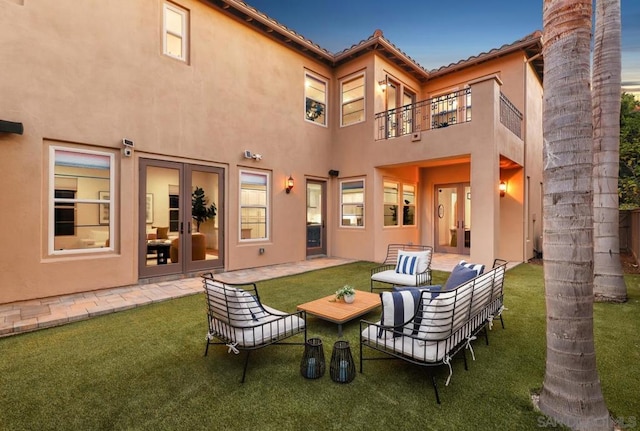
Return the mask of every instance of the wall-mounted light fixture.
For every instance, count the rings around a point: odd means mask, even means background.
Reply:
[[[387,84],[387,79],[386,79],[379,81],[379,83],[380,86],[382,91],[384,92],[386,90]]]
[[[10,133],[22,135],[24,131],[23,123],[19,122],[15,122],[4,120],[0,120],[0,133]]]
[[[288,195],[294,186],[294,180],[291,175],[290,175],[285,184],[285,190]]]
[[[507,189],[507,185],[505,181],[501,181],[499,184],[499,187],[500,197],[504,197],[506,193]]]

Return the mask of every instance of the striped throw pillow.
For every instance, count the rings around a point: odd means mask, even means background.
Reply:
[[[418,256],[399,254],[398,259],[395,270],[396,273],[402,274],[415,275],[417,270],[418,262]]]
[[[381,325],[386,326],[394,326],[396,331],[399,331],[403,324],[407,323],[400,332],[394,332],[392,337],[398,337],[404,334],[409,335],[416,334],[420,326],[420,322],[412,322],[411,320],[415,315],[420,301],[421,293],[420,289],[407,289],[398,291],[386,292],[381,292],[382,312],[381,321]],[[380,331],[378,335],[381,339],[384,335],[384,331]]]
[[[486,265],[469,263],[464,260],[461,260],[459,264],[465,267],[476,271],[476,275],[480,275],[484,272],[485,266]]]

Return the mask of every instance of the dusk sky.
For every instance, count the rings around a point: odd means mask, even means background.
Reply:
[[[516,41],[542,28],[542,0],[460,0],[450,3],[431,0],[397,0],[393,2],[378,0],[319,0],[315,2],[305,2],[298,0],[245,0],[246,3],[329,51],[335,54],[371,36],[377,28],[382,30],[384,37],[427,70],[435,69]],[[622,85],[640,96],[640,0],[621,0],[622,20]]]

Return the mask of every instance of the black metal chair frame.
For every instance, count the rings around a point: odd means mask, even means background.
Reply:
[[[450,365],[454,358],[462,354],[465,370],[469,370],[465,351],[472,348],[470,343],[480,331],[484,330],[486,335],[487,328],[494,318],[500,317],[504,330],[504,323],[502,318],[503,302],[503,285],[507,261],[495,259],[490,275],[485,273],[449,291],[454,293],[453,308],[448,305],[443,306],[441,310],[434,310],[433,327],[430,337],[420,333],[414,335],[406,333],[406,326],[415,324],[417,317],[424,317],[423,313],[431,304],[431,291],[426,287],[421,287],[422,291],[418,308],[415,314],[400,326],[387,326],[364,320],[360,320],[360,373],[363,373],[363,360],[374,360],[402,359],[407,362],[429,368],[444,365]],[[365,330],[371,330],[372,326],[377,331],[386,331],[386,338],[365,338],[363,334]],[[429,372],[437,403],[441,403],[435,377],[430,370]],[[364,356],[364,346],[385,354],[385,356]],[[435,360],[427,360],[427,349],[434,346],[435,341]],[[414,342],[428,340],[422,347]],[[390,337],[395,340],[390,346],[386,340]],[[460,292],[461,286],[469,286],[471,282],[471,286]],[[438,313],[449,314],[445,317],[438,317]],[[410,343],[405,344],[406,339],[411,339]],[[488,345],[488,334],[485,341]]]
[[[371,276],[378,273],[389,270],[394,270],[396,266],[399,252],[402,251],[414,252],[429,251],[430,253],[426,271],[415,274],[415,285],[416,287],[429,285],[432,279],[431,272],[431,263],[433,256],[433,248],[430,246],[414,244],[388,244],[386,257],[380,266],[375,267],[371,269]],[[387,290],[393,287],[395,284],[371,279],[370,284],[370,291],[373,292],[376,290]],[[385,285],[382,287],[378,287],[373,283],[380,283]]]
[[[263,305],[260,300],[256,283],[225,283],[214,279],[213,274],[207,273],[202,276],[207,304],[208,330],[204,355],[207,356],[210,345],[225,345],[229,351],[237,354],[241,351],[246,351],[243,373],[241,383],[245,381],[250,352],[259,349],[272,345],[304,345],[307,340],[306,312],[285,313]],[[304,334],[304,342],[285,342],[284,340],[299,334]]]

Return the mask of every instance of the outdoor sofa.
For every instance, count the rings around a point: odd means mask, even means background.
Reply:
[[[400,359],[410,363],[428,367],[447,365],[449,369],[449,376],[445,385],[449,384],[452,373],[451,360],[461,352],[467,370],[466,349],[470,349],[475,360],[471,343],[479,332],[484,330],[487,344],[488,340],[487,329],[491,327],[493,319],[500,317],[504,329],[502,317],[503,305],[503,285],[507,261],[496,260],[491,270],[484,272],[484,266],[469,264],[463,261],[455,267],[444,286],[412,287],[395,287],[393,291],[381,292],[382,311],[381,320],[377,322],[360,320],[360,372],[363,373],[363,362],[367,360],[390,359]],[[441,403],[434,374],[430,372],[437,403]],[[384,353],[383,357],[374,351]]]

